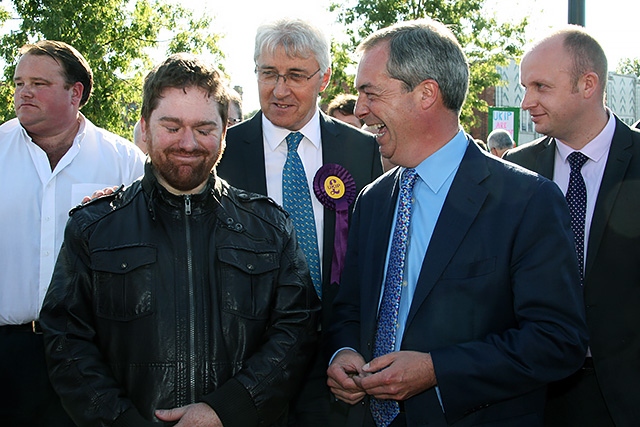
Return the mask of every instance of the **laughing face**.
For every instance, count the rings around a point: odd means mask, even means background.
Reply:
[[[415,161],[413,148],[409,145],[416,141],[416,131],[408,118],[413,117],[419,105],[416,101],[415,90],[410,92],[406,90],[404,83],[399,80],[390,77],[386,70],[386,66],[389,56],[388,43],[381,43],[364,52],[359,64],[355,84],[358,91],[358,98],[355,111],[355,115],[360,119],[364,120],[368,131],[374,134],[377,140],[382,157],[389,160],[394,164],[405,166],[411,165]]]
[[[290,73],[294,73],[312,77],[298,87],[290,88],[281,76],[275,84],[265,83],[258,81],[259,94],[261,109],[266,118],[275,125],[293,131],[301,129],[312,117],[315,112],[318,96],[327,86],[330,76],[330,69],[323,75],[321,71],[312,76],[319,67],[318,62],[311,53],[305,58],[288,56],[282,47],[278,47],[273,53],[263,51],[257,60],[257,70],[262,71],[267,71],[283,75]]]

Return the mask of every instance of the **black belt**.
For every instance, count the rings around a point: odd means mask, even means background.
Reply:
[[[28,323],[17,325],[4,325],[0,326],[0,330],[7,332],[24,332],[38,334],[42,334],[42,330],[38,321],[33,321]]]

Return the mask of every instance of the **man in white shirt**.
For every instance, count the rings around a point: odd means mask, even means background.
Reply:
[[[268,196],[285,207],[293,215],[298,241],[304,241],[315,229],[315,239],[309,238],[308,250],[318,255],[312,259],[305,253],[318,294],[322,301],[321,324],[327,326],[333,298],[336,293],[346,239],[347,214],[354,200],[341,193],[345,208],[341,213],[333,208],[333,198],[329,195],[321,202],[322,194],[314,183],[316,177],[340,177],[348,187],[352,183],[353,196],[365,186],[383,173],[377,144],[371,135],[328,116],[319,110],[318,95],[330,84],[331,66],[329,43],[322,31],[308,22],[297,19],[282,19],[259,26],[256,34],[254,58],[261,110],[250,119],[230,128],[226,135],[227,146],[217,169],[218,175],[236,187]],[[339,421],[329,419],[334,415],[339,417],[340,405],[330,405],[330,397],[326,382],[326,361],[321,357],[319,348],[316,358],[290,411],[289,426],[320,427],[338,425]],[[298,215],[287,203],[285,171],[290,159],[287,139],[292,133],[302,137],[295,152],[303,167],[306,184],[296,188],[295,199],[310,198],[307,215]]]
[[[0,257],[3,262],[0,277],[0,381],[3,386],[0,398],[0,419],[3,425],[20,426],[74,426],[67,417],[49,383],[45,365],[43,346],[37,319],[63,239],[64,229],[70,209],[81,202],[84,196],[104,187],[131,183],[143,173],[144,157],[141,151],[128,141],[94,125],[78,111],[90,98],[93,82],[92,71],[83,56],[72,47],[62,42],[42,41],[21,47],[14,77],[16,118],[0,125],[0,186],[5,202],[0,205]]]

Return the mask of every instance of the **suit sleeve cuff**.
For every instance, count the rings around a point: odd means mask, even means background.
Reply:
[[[258,412],[252,397],[243,385],[235,379],[230,379],[221,387],[213,392],[203,397],[202,401],[212,407],[225,427],[249,427],[258,425]]]

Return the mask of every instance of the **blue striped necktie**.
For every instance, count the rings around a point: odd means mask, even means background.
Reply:
[[[304,136],[298,132],[292,132],[286,138],[288,152],[282,175],[283,195],[283,206],[291,215],[296,232],[297,238],[307,261],[316,293],[321,297],[321,278],[319,262],[319,255],[317,239],[316,226],[309,187],[303,164],[297,152],[298,145]]]
[[[412,208],[412,195],[413,187],[418,176],[415,169],[406,169],[403,173],[400,189],[398,206],[395,227],[393,235],[383,293],[379,311],[377,328],[375,337],[374,358],[390,353],[395,351],[395,345],[398,322],[398,315],[402,285],[404,278],[405,264],[408,241],[408,233]],[[377,427],[387,427],[399,413],[399,406],[397,401],[371,398],[371,411]]]

